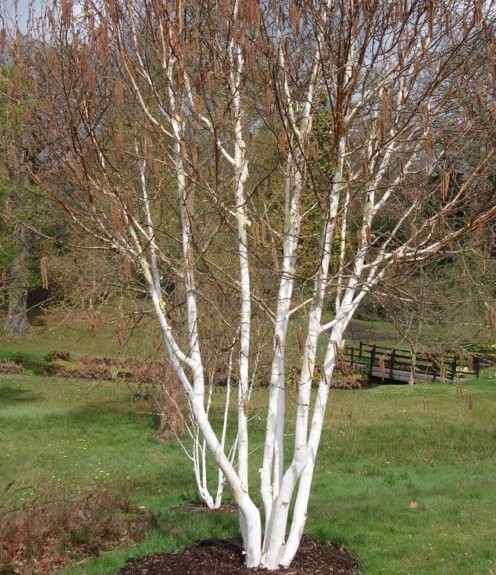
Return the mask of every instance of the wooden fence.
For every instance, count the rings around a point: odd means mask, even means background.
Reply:
[[[387,348],[375,345],[370,345],[360,341],[358,346],[346,346],[344,353],[346,363],[356,371],[366,371],[370,379],[378,379],[391,382],[408,382],[412,373],[415,381],[455,381],[470,378],[474,376],[478,377],[481,368],[493,364],[492,360],[486,357],[466,352],[448,352],[443,355],[424,353],[417,354],[414,362],[412,354],[407,351]]]

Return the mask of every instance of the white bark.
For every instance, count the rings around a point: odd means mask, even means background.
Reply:
[[[284,467],[285,393],[285,350],[295,278],[296,264],[296,253],[299,241],[301,224],[301,197],[304,180],[303,170],[305,149],[312,127],[313,102],[318,83],[319,55],[321,36],[317,37],[312,60],[313,64],[306,93],[306,98],[301,110],[299,123],[295,118],[295,103],[288,84],[288,64],[285,57],[280,27],[277,35],[278,49],[278,63],[283,73],[281,93],[288,113],[285,119],[288,131],[295,135],[290,144],[287,158],[285,182],[285,211],[281,273],[274,326],[273,354],[263,462],[261,470],[261,490],[265,513],[265,529],[263,557],[263,564],[269,568],[277,566],[279,550],[283,547],[290,497],[296,478],[289,470],[284,491],[281,495]]]
[[[140,265],[171,364],[188,400],[195,424],[192,457],[199,490],[210,506],[218,505],[225,478],[238,505],[248,567],[290,565],[303,534],[312,481],[332,379],[346,328],[361,301],[392,269],[451,250],[449,245],[496,216],[496,206],[483,204],[494,154],[493,138],[486,123],[493,110],[479,93],[484,114],[475,111],[462,92],[472,90],[470,78],[484,86],[488,76],[463,62],[475,45],[473,59],[493,69],[479,45],[491,37],[489,20],[482,25],[481,6],[473,16],[447,10],[443,2],[411,2],[408,14],[401,3],[316,2],[212,3],[207,14],[204,3],[188,4],[185,19],[183,2],[88,1],[78,23],[60,15],[56,2],[47,24],[54,46],[47,44],[46,91],[31,119],[49,118],[40,128],[71,185],[61,190],[50,174],[32,176],[63,205],[83,227]],[[217,334],[225,328],[238,337],[237,468],[226,442],[231,370],[220,435],[212,427],[205,387],[204,323],[212,317],[208,289],[223,282],[230,313],[218,314]],[[268,265],[251,240],[250,219],[269,223],[273,215],[259,191],[250,160],[251,143],[264,128],[274,133],[284,163],[284,183],[271,193],[285,195],[270,238],[280,271],[273,301],[258,292],[251,267],[255,261]],[[260,323],[270,323],[272,351],[265,440],[259,479],[266,523],[263,544],[260,513],[249,494],[249,418],[252,323],[255,312]],[[286,468],[284,458],[288,334],[295,310],[306,311],[306,334],[301,356],[292,459]],[[312,164],[315,144],[312,140],[313,119],[323,108],[332,118],[327,143],[332,155],[332,177],[318,184]],[[161,280],[166,264],[185,293],[180,328],[172,322]],[[316,263],[312,278],[300,277],[299,249],[305,217],[311,218]],[[433,169],[448,169],[458,161],[466,162],[468,175],[462,185],[452,190],[432,182]],[[206,476],[208,448],[219,468],[216,497],[210,494]],[[472,198],[479,208],[461,225],[447,227],[444,220],[470,206]],[[319,345],[324,340],[326,350],[317,391],[312,394]],[[115,83],[122,83],[126,92],[114,116],[112,110],[118,100]],[[87,76],[101,72],[92,89],[84,83]],[[198,17],[203,19],[200,35],[188,19]],[[333,309],[334,317],[323,324],[324,311]],[[216,353],[223,353],[221,345],[209,342]],[[382,216],[393,221],[389,226],[380,225]],[[312,280],[312,296],[303,293]],[[466,147],[478,148],[467,159]],[[470,120],[460,129],[464,113]]]
[[[237,437],[238,459],[238,472],[241,487],[248,499],[249,444],[248,439],[249,389],[250,338],[251,326],[251,301],[250,268],[248,256],[248,237],[247,230],[248,220],[244,187],[248,176],[248,163],[246,159],[246,145],[243,138],[241,87],[244,70],[244,57],[241,48],[233,36],[230,40],[227,50],[230,69],[229,86],[232,105],[234,148],[233,158],[235,197],[235,209],[237,225],[241,305],[240,306],[240,319],[239,338],[240,342],[238,400],[238,430]],[[259,512],[250,500],[251,507],[248,513],[240,505],[240,525],[246,553],[246,562],[248,566],[257,566],[260,562],[261,533]],[[233,7],[233,21],[238,20],[239,1],[236,0]]]

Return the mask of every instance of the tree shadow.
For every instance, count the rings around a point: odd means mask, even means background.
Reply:
[[[40,398],[42,396],[30,390],[16,387],[7,386],[3,387],[0,387],[0,403],[9,403],[17,403],[34,401]]]
[[[46,322],[44,318],[45,312],[42,306],[48,304],[53,300],[54,294],[54,288],[48,289],[38,286],[30,289],[28,293],[27,302],[28,309],[27,314],[28,320],[31,325],[38,327],[45,326]]]
[[[39,306],[35,306],[28,309],[27,313],[27,317],[30,325],[36,327],[42,327],[46,325],[46,322],[44,318],[45,313],[43,309]]]

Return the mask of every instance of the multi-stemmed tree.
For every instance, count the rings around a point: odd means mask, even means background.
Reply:
[[[28,34],[8,42],[15,65],[15,95],[26,119],[43,143],[36,152],[44,169],[32,170],[32,175],[84,230],[119,253],[143,275],[173,369],[186,395],[193,418],[238,503],[247,567],[290,565],[305,527],[313,473],[331,384],[347,326],[364,297],[393,271],[463,247],[463,238],[496,217],[492,173],[494,153],[494,39],[492,6],[488,2],[450,0],[382,2],[291,0],[258,2],[251,0],[87,0],[78,7],[66,0],[47,5],[43,17],[31,23]],[[208,418],[205,393],[208,358],[222,353],[227,343],[237,354],[237,461],[235,466]],[[266,430],[262,465],[249,457],[250,372],[261,345],[259,333],[270,334]],[[286,421],[286,395],[288,334],[294,317],[307,322],[302,339],[295,421]],[[259,466],[264,523],[248,482],[250,465]],[[285,461],[285,441],[291,425],[294,433],[292,460]],[[163,286],[173,283],[178,296],[172,305]],[[260,165],[261,148],[268,149],[266,165]],[[462,172],[458,186],[449,185]],[[212,325],[219,337],[212,341]]]

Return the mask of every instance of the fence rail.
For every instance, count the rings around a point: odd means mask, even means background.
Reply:
[[[448,380],[453,381],[473,377],[479,377],[480,369],[496,363],[496,358],[465,352],[448,352],[443,355],[424,353],[418,353],[415,357],[407,351],[388,348],[359,342],[359,346],[346,346],[344,351],[345,361],[356,371],[366,371],[369,378],[395,382],[408,382],[412,374],[415,381],[443,381]]]

